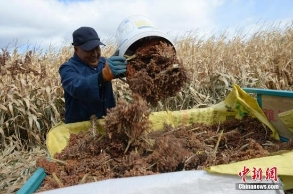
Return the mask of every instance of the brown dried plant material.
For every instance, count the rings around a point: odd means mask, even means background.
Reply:
[[[127,71],[126,76],[129,86],[133,93],[137,93],[153,106],[157,106],[158,101],[165,99],[172,96],[175,96],[177,92],[179,92],[188,79],[187,71],[180,60],[176,57],[176,53],[172,45],[171,45],[162,39],[152,39],[145,42],[140,46],[136,49],[135,53],[136,57],[133,59],[128,61],[127,67]]]
[[[155,143],[152,149],[154,150],[149,156],[147,159],[150,164],[155,164],[153,168],[154,168],[156,172],[170,172],[179,171],[183,169],[184,163],[193,153],[187,149],[183,146],[185,143],[185,139],[175,137],[174,134],[169,134],[167,135],[163,135],[159,136],[155,139]]]
[[[188,126],[181,126],[176,128],[166,125],[164,130],[144,132],[149,131],[149,124],[146,120],[149,114],[145,101],[136,95],[133,103],[129,105],[124,101],[119,101],[115,110],[110,110],[108,115],[105,118],[106,122],[105,124],[106,134],[97,134],[94,136],[91,128],[86,132],[81,132],[70,136],[69,144],[60,154],[56,154],[55,158],[62,161],[50,161],[40,158],[37,162],[37,166],[43,167],[46,171],[48,175],[43,182],[39,190],[42,191],[62,187],[114,178],[128,177],[186,170],[194,170],[203,169],[209,166],[223,164],[255,158],[267,156],[275,152],[285,149],[289,150],[293,149],[293,138],[288,142],[279,142],[270,138],[270,130],[265,127],[261,122],[254,118],[248,117],[238,120],[230,120],[220,124],[209,126],[201,124],[195,124]],[[220,140],[217,149],[215,148],[220,136]],[[218,132],[223,130],[223,134]],[[132,143],[128,143],[132,138]]]
[[[109,110],[106,117],[104,119],[105,122],[104,129],[106,129],[106,135],[112,142],[119,141],[127,141],[127,146],[124,151],[124,155],[126,153],[130,145],[137,139],[141,137],[147,133],[151,128],[151,124],[148,118],[151,112],[145,100],[143,100],[139,95],[135,94],[133,96],[133,103],[128,103],[124,100],[120,99],[117,104],[117,106]]]

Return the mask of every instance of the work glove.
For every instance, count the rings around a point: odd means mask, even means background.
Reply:
[[[126,70],[126,66],[127,62],[125,57],[112,55],[112,56],[107,59],[106,61],[106,65],[104,69],[102,71],[103,77],[105,81],[110,81],[115,78],[120,77],[120,75],[121,75],[125,74]]]

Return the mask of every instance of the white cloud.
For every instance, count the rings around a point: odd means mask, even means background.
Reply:
[[[242,5],[245,0],[235,0],[231,1],[223,0],[134,0],[130,1],[126,0],[107,0],[77,1],[67,0],[64,2],[56,0],[11,0],[0,2],[0,11],[1,17],[0,24],[1,28],[0,33],[0,48],[3,48],[9,44],[13,44],[16,40],[18,45],[35,44],[45,47],[52,44],[57,47],[64,44],[64,40],[71,41],[71,35],[74,30],[81,26],[90,26],[96,29],[102,39],[114,38],[117,29],[122,20],[131,15],[145,15],[158,27],[163,31],[175,35],[179,33],[184,33],[188,31],[195,31],[202,34],[211,31],[217,31],[227,27],[223,23],[236,27],[242,22],[245,25],[254,25],[250,23],[255,20],[254,16],[244,16],[246,20],[237,21],[234,17],[233,23],[229,23],[230,18],[226,16],[225,20],[221,21],[221,14],[226,14],[224,7],[233,3],[237,6]],[[223,11],[214,15],[220,7]]]

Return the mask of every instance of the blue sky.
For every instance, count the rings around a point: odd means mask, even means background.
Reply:
[[[90,26],[96,29],[102,40],[115,40],[116,31],[119,25],[126,17],[139,14],[147,17],[161,30],[172,36],[176,36],[188,32],[193,32],[199,35],[217,34],[226,31],[233,37],[239,29],[251,32],[260,28],[265,24],[268,25],[281,23],[283,26],[293,21],[293,0],[131,0],[39,0],[10,0],[8,1],[0,1],[0,48],[29,47],[34,47],[46,49],[50,46],[54,48],[59,48],[63,45],[70,45],[72,32],[80,26]]]
[[[217,16],[217,22],[221,24],[222,27],[229,26],[234,26],[238,23],[247,22],[247,25],[255,23],[259,20],[263,21],[271,22],[275,22],[285,20],[292,18],[293,14],[292,15],[293,7],[293,1],[287,0],[250,0],[244,1],[246,0],[240,0],[238,1],[227,1],[221,6],[216,9],[214,14]]]

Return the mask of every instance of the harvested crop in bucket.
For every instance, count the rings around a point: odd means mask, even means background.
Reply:
[[[126,78],[130,88],[133,93],[138,94],[149,103],[153,106],[157,106],[158,102],[172,96],[175,96],[177,92],[179,92],[188,79],[187,72],[181,61],[180,62],[176,55],[176,51],[171,39],[166,34],[161,31],[147,18],[143,16],[130,16],[121,22],[121,23],[117,30],[116,37],[119,47],[119,55],[125,55],[128,61]]]
[[[160,38],[156,38],[144,42],[137,48],[135,52],[134,59],[129,60],[127,67],[127,72],[126,76],[129,86],[133,93],[137,93],[153,106],[157,106],[158,101],[176,95],[176,93],[180,91],[182,87],[187,80],[187,72],[181,62],[177,59],[175,51],[173,46],[167,42]]]

